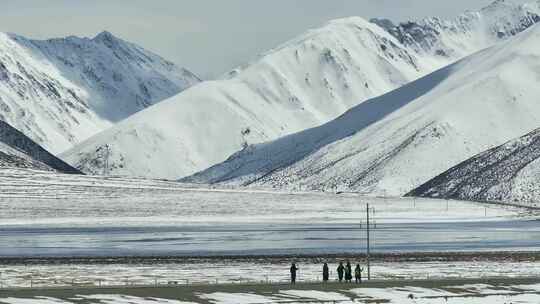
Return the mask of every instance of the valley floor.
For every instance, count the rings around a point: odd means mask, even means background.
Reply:
[[[294,193],[260,190],[214,189],[162,181],[53,174],[33,171],[1,170],[0,176],[0,256],[182,256],[288,254],[330,254],[365,252],[366,203],[375,209],[371,212],[372,234],[372,248],[374,252],[462,251],[540,250],[540,224],[534,211],[510,206],[488,205],[470,202],[404,198],[376,198],[344,193]]]
[[[235,283],[259,281],[276,283],[287,280],[290,262],[295,259],[300,265],[299,280],[318,281],[322,260],[329,260],[333,271],[338,260],[350,258],[354,262],[354,256],[365,251],[366,203],[372,207],[372,251],[387,257],[373,261],[373,276],[379,280],[409,282],[413,279],[459,279],[487,277],[526,278],[539,274],[540,226],[538,211],[513,206],[427,199],[366,197],[347,193],[303,193],[215,188],[153,180],[66,175],[24,170],[0,170],[0,264],[0,284],[4,287],[33,287],[38,293],[29,294],[0,289],[0,303],[141,303],[315,303],[351,302],[356,300],[373,303],[373,299],[388,303],[406,303],[406,295],[413,293],[424,299],[412,303],[440,303],[448,294],[455,303],[502,303],[509,299],[526,299],[536,303],[539,290],[536,285],[524,287],[510,281],[501,288],[459,282],[446,289],[432,286],[416,287],[375,286],[361,291],[339,288],[327,292],[287,293],[278,288],[260,293],[256,290],[202,291],[184,299],[171,295],[169,287],[165,293],[139,293],[129,289],[88,291],[81,294],[77,288],[63,295],[47,292],[39,293],[39,287],[118,285],[128,284],[159,285],[175,282],[180,284]],[[425,259],[426,252],[439,252],[440,257]],[[102,262],[110,256],[125,256],[130,258]],[[403,253],[400,258],[391,258],[395,252]],[[458,302],[464,297],[474,302]],[[48,298],[28,298],[33,296],[52,296]],[[158,300],[147,297],[168,298]]]
[[[188,256],[230,255],[329,254],[365,252],[366,203],[375,209],[371,212],[372,234],[372,248],[374,252],[485,251],[540,251],[540,224],[536,211],[516,207],[468,202],[405,198],[376,198],[344,193],[296,193],[259,190],[215,189],[163,181],[52,174],[25,170],[0,170],[0,256]]]

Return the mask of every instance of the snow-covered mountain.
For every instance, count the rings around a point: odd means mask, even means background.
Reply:
[[[270,52],[257,61],[226,76],[228,79],[206,82],[191,88],[174,97],[135,115],[62,155],[70,163],[88,173],[100,174],[104,173],[175,179],[182,176],[188,175],[222,161],[229,155],[247,145],[272,139],[318,125],[336,117],[360,101],[380,94],[402,85],[432,70],[434,63],[422,64],[415,55],[403,48],[394,37],[379,27],[360,18],[351,18],[331,22],[322,28],[314,30]]]
[[[522,203],[529,202],[539,207],[540,197],[540,129],[537,129],[521,137],[510,141],[502,145],[481,153],[459,164],[407,194],[409,196],[461,199],[465,200],[511,202],[518,201]]]
[[[536,26],[507,41],[478,53],[385,95],[362,103],[330,123],[267,143],[252,146],[232,156],[225,162],[186,179],[186,181],[282,187],[339,191],[356,191],[369,194],[402,195],[473,155],[527,132],[540,124],[540,105],[537,100],[540,92],[540,27]]]
[[[9,168],[17,168],[32,169],[44,171],[55,171],[63,173],[80,174],[79,170],[75,169],[63,161],[54,156],[19,131],[15,129],[5,122],[0,121],[0,169]]]
[[[495,0],[493,3],[477,12],[469,11],[453,19],[443,19],[434,17],[416,21],[405,22],[395,26],[391,21],[383,19],[375,19],[371,21],[384,28],[400,41],[399,42],[418,53],[424,53],[440,57],[463,57],[490,46],[500,40],[516,35],[540,21],[540,1],[536,0],[525,4],[519,5],[509,0]]]
[[[61,152],[139,111],[149,106],[169,97],[198,82],[198,78],[188,71],[180,68],[156,55],[137,46],[117,38],[108,32],[102,32],[93,39],[73,37],[40,41],[32,40],[13,34],[0,33],[0,120],[5,121],[54,153]]]
[[[361,102],[388,92],[465,56],[521,31],[539,20],[540,2],[522,6],[499,1],[479,12],[467,13],[455,19],[445,20],[433,18],[397,26],[380,20],[369,22],[357,17],[332,21],[323,27],[309,32],[263,55],[252,63],[232,71],[221,80],[200,84],[168,100],[137,114],[109,130],[92,138],[62,155],[69,162],[87,173],[129,175],[159,178],[176,178],[188,175],[225,160],[227,156],[250,145],[274,139],[328,122]]]

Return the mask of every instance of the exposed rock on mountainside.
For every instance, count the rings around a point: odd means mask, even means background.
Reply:
[[[65,173],[79,174],[81,172],[54,156],[20,132],[1,120],[0,122],[0,168],[22,168],[60,172]]]
[[[491,201],[514,202],[512,201],[527,202],[539,206],[540,198],[540,128],[525,135],[479,154],[461,163],[422,185],[408,194],[410,196],[459,199],[464,200]]]

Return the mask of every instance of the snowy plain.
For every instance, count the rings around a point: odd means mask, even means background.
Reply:
[[[201,186],[154,180],[69,175],[23,169],[2,169],[0,176],[0,255],[27,256],[86,255],[143,254],[156,253],[155,248],[164,248],[159,254],[178,254],[191,246],[191,253],[210,254],[232,247],[241,248],[246,252],[273,253],[314,253],[351,251],[363,253],[365,241],[359,226],[365,215],[366,202],[376,209],[371,215],[378,228],[373,231],[375,249],[385,244],[417,244],[414,250],[426,246],[432,250],[436,244],[454,238],[454,246],[477,244],[476,249],[498,243],[506,250],[533,250],[540,233],[536,214],[518,208],[457,201],[367,197],[349,193],[295,192],[277,192],[264,189],[205,188]],[[62,264],[3,264],[0,268],[0,287],[54,287],[75,285],[112,286],[125,284],[166,285],[170,282],[197,284],[253,282],[262,280],[281,282],[286,280],[290,259],[273,262],[262,260],[228,260],[224,259],[181,263],[159,263],[98,264],[86,263]],[[415,288],[406,288],[351,290],[335,293],[297,291],[285,291],[274,294],[200,293],[200,301],[140,297],[122,294],[105,294],[83,295],[66,299],[5,297],[0,296],[1,304],[140,303],[246,303],[372,303],[374,299],[389,303],[504,303],[509,299],[518,300],[522,303],[537,303],[538,291],[533,287],[511,288],[513,295],[485,287],[472,292],[475,287],[450,288],[454,292],[447,302],[443,302],[450,291]],[[539,262],[533,260],[517,261],[500,261],[476,260],[472,261],[393,262],[373,262],[373,277],[380,280],[441,278],[516,277],[536,276],[540,268]],[[299,279],[305,281],[320,281],[320,262],[300,263]],[[416,296],[415,302],[406,299],[411,292]],[[514,247],[525,240],[524,247]]]
[[[267,303],[308,304],[312,303],[325,304],[381,303],[398,304],[490,304],[527,303],[532,304],[540,302],[540,285],[536,284],[524,285],[504,285],[471,284],[467,285],[449,285],[438,288],[415,287],[410,286],[387,288],[353,288],[344,286],[342,290],[338,291],[296,290],[283,290],[271,293],[236,293],[218,292],[197,294],[197,302],[158,298],[148,298],[117,294],[78,295],[66,300],[48,297],[28,298],[0,297],[0,303],[5,304],[68,304],[81,303],[120,304],[195,304],[199,303],[210,304],[263,304]]]
[[[375,209],[370,215],[375,226],[372,232],[372,248],[374,252],[463,251],[539,251],[540,227],[537,214],[520,208],[460,201],[449,201],[429,199],[367,197],[349,193],[295,192],[278,192],[265,189],[206,188],[202,186],[155,180],[70,175],[23,169],[2,169],[0,176],[0,256],[8,257],[113,256],[125,255],[148,256],[222,255],[325,254],[357,253],[365,251],[365,231],[360,229],[361,223],[365,229],[366,203]],[[0,285],[5,287],[62,286],[73,284],[123,285],[126,279],[132,284],[164,284],[169,281],[183,282],[187,278],[191,283],[259,281],[263,277],[273,282],[286,280],[289,259],[273,262],[262,260],[201,260],[191,263],[114,263],[105,265],[79,262],[63,264],[3,264],[0,268]],[[412,263],[375,261],[373,265],[374,277],[380,279],[455,277],[510,276],[521,277],[534,276],[540,269],[540,264],[535,260],[494,262],[486,260]],[[302,263],[299,278],[310,281],[320,279],[320,262]]]
[[[370,202],[372,222],[378,226],[374,229],[377,249],[384,252],[405,251],[432,251],[537,250],[540,227],[533,212],[518,208],[468,202],[425,199],[377,198],[345,193],[340,194],[319,192],[303,193],[217,188],[206,188],[194,185],[137,179],[67,175],[27,170],[0,170],[0,256],[66,256],[171,255],[337,253],[364,251],[365,243],[361,225],[365,228],[366,204]]]
[[[107,264],[76,263],[72,264],[0,265],[0,286],[4,288],[83,286],[158,285],[167,285],[169,281],[181,284],[207,284],[256,283],[264,282],[274,283],[289,282],[288,269],[292,259],[272,260],[255,258],[242,260],[227,259],[217,260],[192,260],[177,263],[151,262]],[[503,260],[496,262],[483,259],[479,256],[477,261],[435,261],[425,262],[403,261],[398,262],[376,261],[372,262],[372,280],[418,280],[495,278],[517,278],[536,277],[540,269],[540,262],[532,260],[517,261]],[[312,261],[299,262],[300,269],[298,277],[299,282],[320,282],[321,278],[322,258],[320,263]],[[336,263],[329,263],[332,282],[336,278]]]
[[[39,224],[75,225],[116,223],[120,226],[154,222],[161,225],[176,223],[188,224],[225,222],[229,223],[296,222],[313,221],[339,223],[351,221],[358,224],[365,216],[366,202],[375,208],[377,222],[381,224],[402,223],[460,222],[475,222],[499,220],[509,220],[528,215],[526,211],[518,208],[486,205],[472,202],[405,198],[386,198],[370,197],[349,193],[276,191],[269,189],[249,189],[221,187],[210,187],[166,181],[130,178],[72,175],[22,169],[1,169],[0,174],[0,206],[3,211],[0,216],[3,225]]]

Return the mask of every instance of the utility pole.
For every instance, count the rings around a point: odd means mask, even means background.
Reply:
[[[370,209],[369,208],[369,203],[367,203],[366,206],[366,218],[367,224],[366,228],[367,234],[367,264],[368,280],[372,279],[371,278],[370,267],[370,230],[369,213]]]
[[[370,234],[372,229],[371,225],[373,225],[373,228],[376,229],[376,222],[372,220],[370,220],[370,212],[373,212],[373,217],[375,214],[375,208],[370,208],[369,203],[367,203],[366,206],[366,222],[365,226],[366,232],[366,249],[367,279],[370,280],[371,278],[371,255],[370,257],[371,251],[371,234]],[[361,231],[363,227],[362,220],[360,220],[360,229]]]

